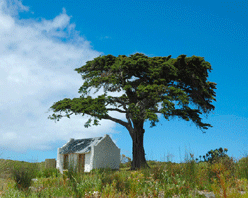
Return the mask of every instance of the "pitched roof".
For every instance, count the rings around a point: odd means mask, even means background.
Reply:
[[[92,145],[96,145],[103,137],[94,137],[96,138],[79,139],[72,139],[66,144],[61,148],[59,153],[61,154],[78,153],[86,153],[90,151],[91,151],[91,147]]]

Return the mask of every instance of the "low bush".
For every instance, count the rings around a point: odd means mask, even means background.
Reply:
[[[236,176],[239,178],[244,178],[248,179],[248,156],[242,158],[237,162],[236,169]]]
[[[51,176],[57,177],[61,174],[60,173],[58,169],[54,168],[42,168],[42,169],[38,171],[36,177],[40,178],[44,177],[43,178],[53,177]]]
[[[22,167],[16,167],[18,166],[11,168],[11,173],[12,177],[16,183],[16,187],[19,189],[24,190],[29,190],[27,189],[31,186],[32,180],[32,178],[36,177],[36,173],[34,169],[30,169]]]

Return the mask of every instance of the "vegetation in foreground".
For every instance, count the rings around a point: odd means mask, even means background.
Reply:
[[[227,150],[221,148],[210,151],[204,156],[204,160],[194,159],[193,154],[189,154],[189,158],[185,160],[185,163],[180,163],[147,161],[151,169],[142,169],[135,171],[130,171],[131,163],[130,158],[126,163],[122,163],[119,171],[115,171],[108,169],[100,169],[94,170],[89,173],[78,173],[69,168],[64,174],[60,174],[57,169],[44,169],[44,163],[34,163],[6,160],[0,160],[0,196],[3,197],[64,197],[167,197],[206,197],[198,192],[203,191],[213,191],[216,197],[230,198],[243,197],[248,197],[248,157],[245,157],[236,162],[226,154]]]

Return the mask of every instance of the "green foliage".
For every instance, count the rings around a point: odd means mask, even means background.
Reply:
[[[9,175],[9,168],[11,164],[9,160],[0,159],[0,177],[5,177],[8,173]]]
[[[233,188],[232,189],[234,182],[233,177],[231,177],[230,171],[229,171],[220,163],[216,163],[211,165],[211,168],[216,175],[216,177],[213,177],[213,184],[211,184],[211,188],[214,192],[217,198],[222,198],[220,197],[227,198],[240,197],[240,194],[237,189]]]
[[[27,169],[29,168],[14,166],[11,171],[12,175],[12,177],[16,183],[16,187],[19,189],[24,190],[29,190],[27,189],[31,186],[32,180],[36,175],[36,171],[33,169]]]
[[[242,158],[238,161],[237,166],[237,168],[236,168],[238,172],[237,175],[239,178],[244,178],[248,179],[248,156]]]
[[[4,197],[7,198],[14,198],[25,197],[25,196],[24,192],[18,190],[14,188],[9,189],[7,192],[6,192]]]
[[[207,153],[207,154],[203,156],[203,158],[205,162],[209,162],[211,164],[215,163],[220,162],[220,160],[227,158],[228,158],[230,157],[226,154],[228,150],[228,149],[225,148],[224,150],[221,148],[213,150],[212,150]]]
[[[46,178],[51,177],[53,176],[58,177],[60,174],[59,170],[55,168],[44,168],[40,170],[39,170],[36,175],[36,177],[41,178],[41,177]]]
[[[38,182],[31,183],[31,187],[29,191],[21,191],[17,188],[14,188],[15,184],[14,180],[8,180],[8,188],[0,197],[75,197],[128,197],[126,196],[135,197],[143,196],[150,197],[158,197],[159,193],[164,192],[164,197],[204,197],[204,195],[199,195],[196,190],[201,190],[214,191],[216,197],[245,197],[245,195],[240,196],[240,190],[248,192],[248,183],[246,178],[237,179],[231,171],[238,171],[237,176],[242,176],[238,173],[246,166],[240,166],[240,163],[246,161],[242,159],[234,165],[240,169],[229,170],[222,161],[211,164],[207,162],[196,163],[193,159],[193,154],[190,159],[183,163],[161,162],[151,161],[152,165],[150,169],[141,169],[137,171],[128,171],[124,170],[118,171],[112,171],[108,169],[96,169],[89,173],[83,173],[73,172],[70,177],[67,172],[64,180],[61,174],[57,175],[53,172],[52,176],[48,177],[36,177]],[[36,166],[30,163],[21,163],[25,169],[23,170],[30,170]],[[212,171],[211,180],[206,179],[208,171]],[[15,163],[19,165],[19,161]]]
[[[246,193],[242,195],[241,198],[248,198],[248,193]]]
[[[141,53],[137,53],[128,57],[124,55],[120,55],[117,57],[110,55],[104,56],[100,56],[91,61],[89,61],[82,67],[75,69],[81,75],[84,82],[78,92],[82,95],[78,98],[70,99],[66,98],[55,103],[50,108],[55,112],[49,118],[59,121],[62,117],[66,117],[70,118],[70,115],[75,114],[89,115],[95,119],[93,125],[98,125],[100,119],[108,119],[125,126],[129,131],[132,126],[130,122],[143,122],[148,119],[153,127],[158,120],[156,113],[162,113],[166,119],[177,116],[187,121],[191,120],[201,129],[206,129],[212,125],[204,123],[203,124],[199,115],[203,113],[207,113],[215,108],[211,103],[215,98],[216,83],[207,81],[208,74],[212,69],[210,63],[205,61],[203,57],[192,56],[187,58],[186,55],[181,55],[174,60],[171,56],[165,57],[148,57]],[[114,111],[126,114],[128,122],[124,122],[118,119],[112,118],[108,113]],[[96,91],[103,87],[105,93],[93,99],[91,96],[87,96],[93,87]],[[107,96],[107,92],[117,92],[122,90],[126,93],[119,97]],[[85,127],[91,126],[92,119],[91,118],[85,123]],[[196,105],[198,109],[192,109],[189,105],[192,104]],[[117,108],[107,108],[108,105],[113,105]],[[157,108],[160,101],[162,104],[162,108]],[[120,106],[125,110],[119,110]]]
[[[234,175],[235,167],[235,163],[233,159],[234,158],[231,158],[226,154],[228,150],[228,149],[224,148],[226,149],[219,148],[219,149],[212,150],[207,153],[207,154],[203,156],[204,162],[206,162],[208,165],[207,170],[208,168],[208,176],[210,181],[212,177],[213,178],[217,179],[218,178],[218,174],[220,174],[220,172],[216,171],[216,167],[219,171],[228,171],[233,177]],[[217,168],[219,165],[220,167],[221,168]],[[200,158],[201,160],[201,155]]]
[[[148,161],[147,162],[149,166],[153,166],[157,164],[157,161],[150,160]]]
[[[188,180],[186,180],[188,184],[188,185],[192,185],[193,188],[195,188],[197,177],[196,167],[196,163],[194,159],[193,160],[193,155],[190,156],[192,156],[192,159],[191,159],[187,161],[186,160],[185,167],[183,170],[183,173],[185,177]]]

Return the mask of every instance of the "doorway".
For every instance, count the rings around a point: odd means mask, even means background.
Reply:
[[[85,154],[79,154],[79,160],[78,158],[79,166],[79,172],[84,172],[85,162]]]
[[[68,154],[65,154],[64,157],[64,165],[63,169],[68,169],[69,162],[68,158]]]

